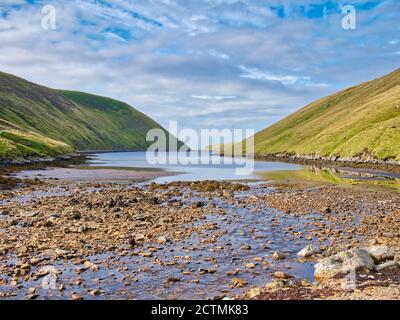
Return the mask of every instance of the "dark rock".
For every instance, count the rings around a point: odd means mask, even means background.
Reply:
[[[69,215],[68,219],[71,220],[80,220],[82,216],[80,212],[79,211],[75,211]]]

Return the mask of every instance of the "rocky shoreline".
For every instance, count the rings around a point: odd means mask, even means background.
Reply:
[[[60,163],[71,163],[75,160],[84,161],[87,157],[82,154],[67,154],[53,157],[39,158],[38,157],[32,158],[11,159],[9,160],[0,160],[0,168],[19,167],[30,167],[34,168],[34,166],[39,165],[57,165]]]
[[[400,249],[400,200],[396,191],[352,189],[329,185],[315,186],[292,184],[253,184],[210,181],[200,182],[175,182],[168,184],[146,184],[135,182],[133,178],[124,182],[56,179],[40,175],[30,177],[36,182],[25,184],[23,180],[16,188],[0,193],[0,270],[0,297],[7,299],[145,299],[150,298],[173,299],[271,299],[344,298],[351,293],[338,287],[339,279],[330,279],[322,284],[314,283],[314,267],[319,261],[353,249],[374,246],[388,246],[398,256]],[[367,285],[374,298],[396,298],[398,270],[387,269],[380,272],[373,271],[366,277],[357,274],[360,284],[353,293]],[[43,289],[43,282],[54,279],[56,285],[51,290]],[[384,282],[394,287],[384,294],[379,290]]]
[[[373,158],[368,156],[352,157],[342,157],[336,156],[324,157],[317,155],[304,155],[298,154],[280,153],[275,154],[254,154],[255,159],[273,161],[280,161],[301,164],[313,165],[336,166],[346,166],[358,168],[363,168],[378,169],[387,171],[400,172],[400,161],[392,160],[381,160]]]
[[[337,300],[398,300],[400,297],[400,256],[396,254],[394,249],[383,245],[377,245],[364,249],[352,249],[347,251],[343,251],[319,261],[315,266],[315,270],[314,274],[316,282],[312,283],[296,280],[292,276],[282,273],[276,273],[274,280],[263,287],[253,288],[246,293],[243,298],[259,300],[273,300],[277,299],[290,300],[297,300],[301,299],[306,300],[314,299]]]
[[[261,287],[256,287],[248,290],[242,298],[248,299],[265,300],[285,299],[283,300],[316,299],[349,300],[360,299],[400,300],[400,200],[396,191],[392,193],[382,193],[369,190],[350,190],[338,187],[324,186],[317,188],[319,191],[315,193],[298,186],[281,185],[277,187],[277,193],[269,195],[264,199],[272,206],[284,211],[288,214],[297,216],[306,214],[310,212],[321,212],[332,217],[328,220],[344,221],[343,227],[329,228],[323,224],[318,224],[318,230],[314,235],[319,237],[327,235],[331,241],[329,248],[325,247],[308,247],[298,254],[311,260],[314,265],[314,282],[305,281],[294,277],[290,274],[277,274],[272,281]],[[338,235],[347,231],[348,235],[339,241],[335,239]],[[346,230],[345,225],[351,225],[350,220],[358,221],[350,229]],[[328,205],[322,209],[321,202]],[[304,251],[310,254],[304,256]]]

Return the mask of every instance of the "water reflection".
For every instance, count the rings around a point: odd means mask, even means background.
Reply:
[[[400,174],[398,173],[387,172],[376,170],[360,168],[338,167],[307,166],[300,170],[286,171],[286,170],[271,172],[262,172],[256,174],[262,179],[285,182],[306,183],[324,183],[345,185],[352,186],[370,186],[387,187],[395,189],[400,189]]]

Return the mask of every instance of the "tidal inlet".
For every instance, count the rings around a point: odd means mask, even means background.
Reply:
[[[192,315],[240,315],[245,317],[268,307],[271,300],[400,300],[400,38],[394,27],[400,17],[399,1],[354,1],[344,6],[341,1],[216,1],[54,1],[45,5],[40,1],[0,2],[0,300],[72,301],[91,300],[129,300],[143,316],[182,318]]]

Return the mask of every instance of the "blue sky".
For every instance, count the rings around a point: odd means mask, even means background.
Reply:
[[[0,0],[0,70],[18,75],[51,87],[85,91],[108,96],[128,102],[167,127],[168,119],[177,120],[180,128],[249,128],[257,131],[264,128],[315,99],[349,86],[380,76],[399,67],[400,57],[400,0],[340,0],[319,1],[273,0],[269,1],[247,0],[150,0],[146,1],[110,0],[45,0]],[[57,15],[57,30],[45,30],[41,27],[42,7],[48,4],[54,5]],[[344,30],[341,26],[343,5],[353,5],[357,11],[357,30]]]

